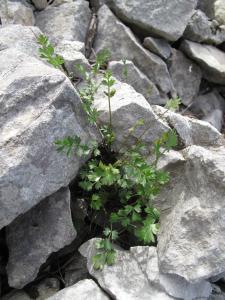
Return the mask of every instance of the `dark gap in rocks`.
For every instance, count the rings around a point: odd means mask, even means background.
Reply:
[[[183,40],[182,36],[181,38],[171,44],[171,47],[176,49],[179,50],[180,46],[183,41]]]
[[[11,291],[12,289],[9,287],[8,282],[6,270],[6,266],[8,261],[9,253],[6,240],[6,228],[4,228],[0,230],[0,280],[1,284],[0,295],[1,296]]]

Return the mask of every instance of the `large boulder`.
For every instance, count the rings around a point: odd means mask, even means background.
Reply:
[[[110,299],[98,286],[94,281],[90,279],[86,279],[81,281],[74,285],[66,288],[60,291],[54,295],[46,299],[49,300],[99,300],[108,300]]]
[[[111,60],[117,60],[126,59],[132,61],[158,88],[163,94],[173,94],[174,90],[169,74],[167,67],[164,61],[156,55],[143,48],[129,28],[127,27],[118,20],[106,5],[103,5],[100,9],[98,13],[99,22],[98,27],[98,34],[95,41],[95,51],[98,52],[103,49],[108,49],[111,53]]]
[[[9,258],[7,268],[8,279],[10,287],[21,288],[33,280],[34,280],[38,273],[40,267],[46,260],[51,253],[56,252],[70,243],[75,239],[76,235],[71,216],[70,203],[70,192],[68,188],[62,188],[62,189],[41,202],[23,215],[20,216],[8,226],[6,235],[8,248],[9,248]]]
[[[171,59],[170,58],[169,70],[173,83],[178,95],[181,99],[182,103],[187,106],[191,104],[194,98],[198,94],[202,77],[202,73],[200,68],[192,61],[190,60],[180,51],[173,49]]]
[[[154,83],[137,68],[133,63],[134,62],[128,61],[125,62],[121,60],[119,61],[112,61],[108,64],[108,68],[112,71],[114,77],[119,80],[119,81],[124,82],[132,86],[137,92],[142,94],[150,104],[165,104],[167,100],[167,98],[163,98],[160,94]]]
[[[82,0],[78,0],[71,3],[66,3],[59,6],[49,6],[44,10],[36,13],[36,25],[42,30],[44,34],[48,36],[52,42],[57,43],[63,39],[71,41],[77,41],[84,42],[90,19],[91,13],[88,2]]]
[[[35,21],[34,18],[32,7],[28,5],[28,3],[24,0],[19,0],[15,1],[11,0],[2,0],[0,3],[0,16],[2,23],[2,25],[9,24],[19,24],[27,26],[33,26]]]
[[[97,131],[89,125],[79,97],[68,78],[63,73],[32,57],[11,48],[0,52],[0,149],[0,223],[0,228],[9,224],[19,215],[24,213],[45,198],[58,190],[62,187],[67,186],[76,175],[84,160],[74,154],[69,157],[56,151],[55,141],[70,136],[79,135],[83,143],[96,138]]]
[[[225,161],[224,159],[225,151],[224,145],[219,147],[213,147],[208,149],[198,146],[192,146],[184,150],[183,153],[186,162],[182,162],[167,169],[171,172],[171,179],[170,184],[163,189],[159,197],[155,200],[155,204],[161,209],[161,227],[158,239],[158,253],[160,270],[164,273],[171,274],[175,274],[184,277],[188,282],[197,283],[205,279],[221,274],[225,271],[225,243],[222,237],[225,233],[225,207],[224,203],[225,191]]]
[[[209,81],[219,84],[224,85],[225,83],[225,53],[218,49],[212,46],[200,44],[186,40],[181,44],[181,50],[183,50],[186,54],[188,56],[195,61],[200,65],[203,71],[203,77]]]
[[[83,256],[87,258],[87,265],[89,272],[98,282],[102,288],[116,300],[134,300],[138,299],[147,300],[153,300],[157,299],[161,300],[184,299],[196,299],[200,298],[207,299],[211,292],[211,286],[207,281],[202,281],[197,284],[189,284],[184,278],[177,276],[162,274],[159,268],[158,263],[157,252],[155,247],[134,247],[127,251],[116,249],[116,263],[112,266],[105,266],[102,271],[95,271],[92,265],[92,257],[96,252],[95,244],[97,239],[92,239],[81,246],[79,250]]]
[[[150,34],[156,35],[164,38],[170,41],[175,41],[181,37],[197,3],[197,0],[130,0],[129,2],[125,1],[117,0],[111,0],[110,4],[116,14],[124,21]]]

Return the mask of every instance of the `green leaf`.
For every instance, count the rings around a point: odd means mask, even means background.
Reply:
[[[97,270],[102,270],[104,267],[106,263],[106,254],[104,253],[97,253],[96,255],[92,257],[92,261],[94,269]]]
[[[106,261],[107,265],[111,266],[115,263],[116,259],[116,252],[113,248],[111,251],[107,252],[106,259]]]
[[[155,236],[158,232],[159,228],[159,224],[155,224],[154,222],[156,221],[150,216],[143,221],[143,226],[142,226],[136,230],[136,234],[138,238],[146,244],[148,244],[152,242],[155,242]]]
[[[95,194],[93,194],[91,200],[91,205],[90,203],[91,208],[95,210],[99,210],[103,207],[103,203],[101,197],[99,195]]]
[[[168,100],[165,106],[165,108],[171,110],[171,111],[175,111],[178,110],[181,103],[181,99],[179,97],[172,99]]]

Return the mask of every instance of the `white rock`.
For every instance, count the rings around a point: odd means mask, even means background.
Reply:
[[[2,25],[9,24],[19,24],[29,26],[33,26],[35,21],[32,8],[30,7],[26,1],[20,0],[15,1],[9,0],[1,0],[0,5],[0,16],[2,23]]]
[[[47,298],[47,300],[98,300],[108,300],[109,298],[98,286],[93,280],[87,279],[81,281],[74,285],[67,288],[65,288],[56,294],[51,297]]]
[[[36,13],[36,24],[50,40],[56,44],[64,39],[70,41],[77,41],[84,42],[85,40],[86,33],[91,15],[88,2],[82,0],[78,0],[71,3],[66,3],[59,6],[49,6],[44,10]]]

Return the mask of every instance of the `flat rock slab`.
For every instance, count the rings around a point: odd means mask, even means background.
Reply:
[[[181,37],[192,14],[197,4],[197,0],[134,0],[126,1],[116,0],[112,0],[108,2],[112,8],[117,15],[126,22],[127,22],[148,33],[153,34],[166,39],[170,41],[175,41]]]
[[[24,213],[45,198],[58,190],[62,187],[67,186],[74,177],[85,160],[73,154],[68,158],[65,153],[57,152],[54,142],[67,136],[79,135],[84,143],[97,137],[97,131],[89,125],[82,107],[80,98],[70,82],[63,72],[59,71],[36,59],[16,50],[10,48],[0,52],[0,149],[0,223],[0,228],[7,225],[20,214]]]
[[[91,13],[88,2],[82,0],[78,0],[71,3],[66,3],[59,6],[48,6],[45,10],[36,13],[36,24],[43,32],[52,42],[57,43],[62,40],[77,41],[84,42],[90,19]]]
[[[117,60],[126,59],[131,61],[157,86],[160,91],[165,95],[169,93],[173,94],[173,87],[166,64],[161,58],[154,54],[143,48],[134,35],[131,30],[118,20],[115,16],[105,4],[100,9],[98,13],[99,24],[98,25],[98,34],[95,41],[95,51],[98,52],[103,49],[108,49],[111,53],[111,60]]]
[[[25,214],[20,216],[7,227],[7,243],[9,250],[9,259],[7,267],[7,272],[10,287],[21,288],[36,278],[40,267],[47,259],[50,254],[59,250],[72,242],[76,236],[76,232],[73,225],[70,208],[70,192],[68,188],[62,188],[62,189],[40,203]]]
[[[93,280],[87,279],[85,280],[79,281],[78,283],[62,290],[51,297],[47,298],[47,300],[108,300],[110,299],[98,286]]]
[[[209,81],[215,83],[223,85],[225,84],[225,53],[218,49],[212,46],[208,45],[199,44],[197,43],[185,40],[181,45],[181,50],[185,52],[185,54],[195,61],[201,66],[203,73],[203,77]]]

